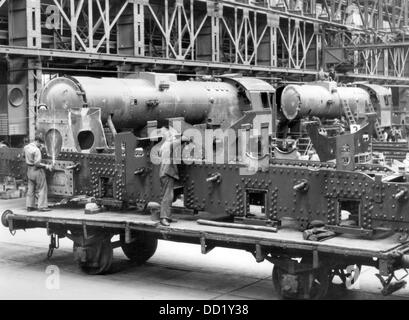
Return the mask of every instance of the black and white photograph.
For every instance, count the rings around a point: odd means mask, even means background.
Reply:
[[[230,318],[255,316],[258,310],[253,304],[273,300],[409,300],[409,117],[409,0],[0,0],[0,301],[82,301],[131,300],[150,314],[146,319],[213,319],[223,316]]]

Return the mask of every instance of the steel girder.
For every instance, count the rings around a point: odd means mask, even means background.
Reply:
[[[408,2],[403,0],[247,0],[240,1],[226,0],[58,0],[19,1],[0,0],[0,13],[8,12],[7,17],[9,23],[8,34],[8,44],[12,53],[24,55],[34,49],[47,49],[40,54],[65,50],[67,58],[87,54],[109,55],[113,58],[103,60],[153,64],[190,66],[200,68],[263,72],[267,74],[276,73],[312,74],[328,61],[324,57],[335,56],[335,63],[349,58],[354,66],[354,77],[385,77],[406,77],[407,42],[401,39],[405,34],[408,23]],[[20,23],[23,16],[18,13],[20,2],[26,4],[25,23]],[[13,46],[26,47],[28,51],[14,49]]]

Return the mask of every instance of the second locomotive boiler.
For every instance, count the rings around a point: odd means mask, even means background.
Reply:
[[[282,116],[288,121],[311,117],[317,117],[321,119],[331,119],[345,117],[345,109],[350,109],[354,117],[358,119],[364,117],[365,113],[371,112],[371,106],[377,114],[381,124],[386,126],[390,125],[391,119],[391,112],[392,98],[390,90],[380,85],[361,83],[349,86],[339,86],[336,82],[330,81],[317,81],[312,83],[300,84],[291,84],[286,86],[280,90],[281,94],[278,101],[279,111]]]

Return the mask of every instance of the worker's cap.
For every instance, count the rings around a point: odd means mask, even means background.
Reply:
[[[40,135],[36,135],[34,139],[34,141],[39,141],[37,142],[44,143],[45,142],[42,136]]]

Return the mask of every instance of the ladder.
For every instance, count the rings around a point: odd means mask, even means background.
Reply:
[[[342,100],[342,105],[344,113],[347,119],[349,125],[355,125],[357,124],[354,116],[347,100],[345,99]]]
[[[311,141],[312,140],[308,139],[308,144],[304,152],[304,155],[308,155],[309,151],[311,151],[313,146]]]
[[[376,137],[378,141],[384,141],[384,139],[381,128],[380,129],[380,124],[378,120],[378,117],[376,117],[374,125],[375,133],[376,133]],[[373,103],[368,103],[370,104],[366,104],[366,112],[372,113],[376,113],[376,112],[372,104]]]

